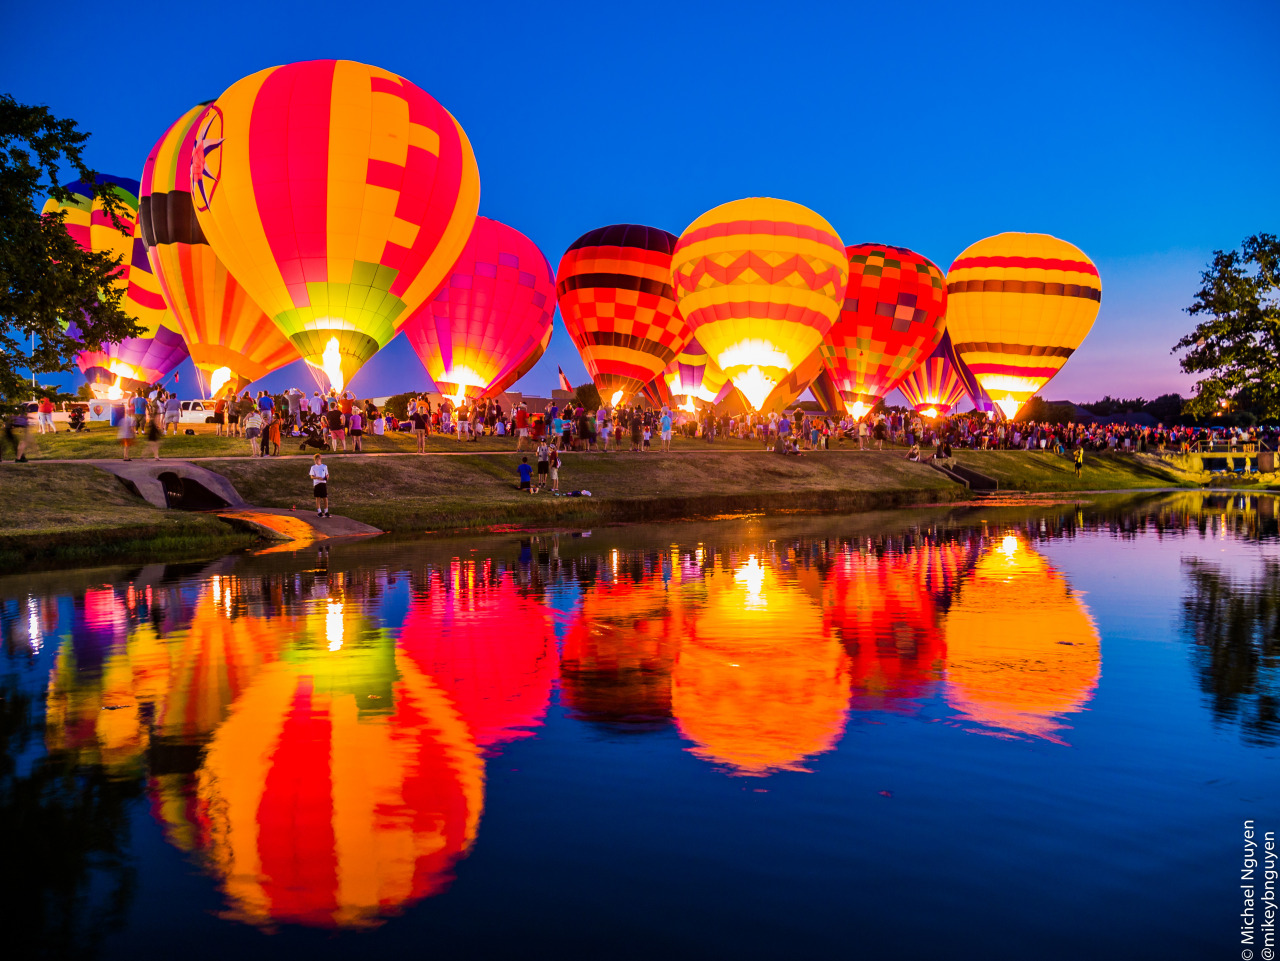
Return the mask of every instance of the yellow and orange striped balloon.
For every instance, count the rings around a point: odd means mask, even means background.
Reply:
[[[1003,233],[972,244],[953,263],[947,275],[948,304],[947,326],[956,353],[972,372],[977,381],[1008,418],[1015,416],[1019,408],[1057,373],[1089,333],[1100,307],[1101,283],[1096,266],[1078,247],[1050,235],[1029,233]]]
[[[698,217],[682,234],[673,256],[672,271],[678,305],[703,347],[757,411],[776,387],[817,348],[839,314],[848,279],[849,266],[843,243],[827,220],[802,205],[772,198],[747,198],[722,205]]]
[[[471,146],[460,125],[441,105],[414,84],[386,70],[349,61],[320,60],[269,68],[236,82],[196,120],[190,187],[199,224],[219,258],[305,359],[340,389],[372,354],[386,344],[438,287],[466,245],[479,204],[479,176]]]
[[[197,222],[190,189],[190,173],[196,124],[206,105],[193,106],[169,127],[147,156],[142,179],[139,218],[148,258],[180,329],[208,395],[235,394],[272,371],[298,359],[297,350],[230,273],[209,244]]]

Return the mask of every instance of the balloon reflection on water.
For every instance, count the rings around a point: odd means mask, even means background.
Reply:
[[[947,642],[946,701],[963,717],[994,731],[1059,741],[1063,716],[1083,710],[1096,689],[1101,667],[1100,636],[1085,605],[1060,573],[1016,536],[1006,534],[999,545],[987,549],[963,583],[958,598],[942,620]]]
[[[744,775],[762,775],[781,770],[802,770],[805,758],[831,749],[843,731],[849,696],[847,659],[838,643],[824,631],[821,609],[807,593],[770,564],[751,553],[726,572],[710,566],[704,578],[681,589],[681,600],[695,613],[675,663],[672,680],[672,705],[679,731],[694,744],[693,754]]]
[[[472,732],[477,745],[488,748],[528,736],[545,716],[557,674],[557,654],[552,613],[539,596],[519,588],[509,577],[499,575],[489,562],[454,561],[448,569],[430,575],[417,593],[401,628],[399,643],[405,654],[446,692]]]
[[[556,692],[569,720],[640,732],[674,727],[691,754],[729,775],[758,777],[805,770],[840,741],[851,713],[908,717],[949,707],[971,731],[1060,741],[1065,717],[1084,708],[1095,688],[1100,667],[1098,633],[1065,579],[1020,538],[972,534],[967,539],[811,540],[561,555],[560,545],[541,543],[511,568],[492,558],[457,559],[411,572],[403,616],[377,602],[395,576],[383,571],[304,571],[256,576],[212,575],[181,588],[105,587],[84,592],[49,682],[47,740],[50,750],[71,751],[119,776],[145,776],[154,814],[172,844],[199,859],[222,886],[229,916],[255,925],[366,926],[443,889],[477,837],[485,798],[485,759],[544,724]],[[37,608],[25,620],[49,621]]]

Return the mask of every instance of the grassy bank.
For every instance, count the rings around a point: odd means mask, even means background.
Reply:
[[[1200,476],[1179,469],[1173,464],[1151,455],[1108,453],[1086,453],[1081,477],[1076,479],[1072,459],[1047,452],[1007,451],[955,451],[958,464],[997,480],[1001,490],[1044,492],[1123,490],[1147,488],[1199,486]]]
[[[214,516],[156,509],[129,492],[117,478],[91,466],[67,464],[49,465],[0,463],[0,491],[4,505],[0,527],[0,569],[10,569],[38,561],[42,563],[71,563],[145,554],[158,560],[215,555],[253,543],[254,538],[233,529]]]
[[[510,525],[551,525],[686,517],[733,511],[855,509],[954,499],[965,492],[928,466],[907,463],[901,455],[825,452],[799,457],[702,449],[696,454],[568,454],[561,471],[561,490],[590,489],[592,497],[558,497],[546,492],[533,495],[516,490],[518,457],[385,458],[329,457],[331,510],[391,532],[434,531]],[[310,508],[310,488],[305,465],[296,461],[236,459],[203,465],[227,476],[248,501],[261,506]]]
[[[332,510],[389,532],[414,533],[522,526],[536,527],[676,519],[746,511],[867,510],[964,499],[969,492],[926,465],[908,463],[901,451],[832,450],[795,457],[692,443],[673,454],[572,454],[565,457],[560,479],[562,490],[590,489],[591,498],[522,493],[516,488],[518,455],[435,457],[330,456]],[[89,465],[32,462],[24,465],[0,464],[0,485],[7,505],[0,535],[0,566],[99,560],[146,551],[147,556],[211,555],[252,543],[252,535],[232,529],[214,516],[155,509],[137,499],[115,478]],[[1153,457],[1113,454],[1087,456],[1083,476],[1077,481],[1070,461],[1047,453],[961,451],[958,462],[998,480],[1002,490],[1057,492],[1199,486],[1203,478]],[[236,457],[202,461],[202,465],[227,477],[250,504],[310,510],[309,459]]]

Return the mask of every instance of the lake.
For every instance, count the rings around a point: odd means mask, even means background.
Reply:
[[[0,578],[3,635],[0,794],[7,932],[36,934],[46,954],[122,958],[434,957],[661,958],[951,957],[1068,959],[1241,957],[1244,924],[1263,959],[1263,861],[1250,915],[1241,881],[1250,847],[1280,828],[1280,555],[1275,497],[1188,492],[1097,500],[1041,500],[840,516],[804,514],[442,540],[380,539],[232,555],[215,561],[34,573]]]

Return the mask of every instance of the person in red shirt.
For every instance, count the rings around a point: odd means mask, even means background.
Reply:
[[[56,428],[53,421],[54,405],[50,398],[46,396],[41,398],[38,407],[39,434],[43,434],[47,432],[56,433]]]
[[[514,416],[517,440],[515,451],[522,450],[529,436],[529,418],[527,410],[522,403],[517,409]]]

